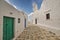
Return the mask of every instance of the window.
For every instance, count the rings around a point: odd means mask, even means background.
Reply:
[[[18,23],[20,23],[20,18],[18,18]]]
[[[50,19],[50,14],[48,14],[50,13],[46,14],[46,19]]]

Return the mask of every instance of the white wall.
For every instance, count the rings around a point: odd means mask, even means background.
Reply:
[[[25,17],[27,20],[27,15],[22,12],[15,9],[15,8],[4,1],[2,0],[0,0],[0,40],[3,40],[3,16],[11,17],[15,18],[15,23],[14,21],[15,25],[14,23],[15,30],[14,28],[15,33],[14,31],[14,36],[16,37],[23,31],[25,27],[24,26],[24,19]],[[20,18],[21,19],[20,23],[18,23],[18,18]],[[13,14],[10,14],[11,11]]]
[[[38,19],[38,23],[42,24],[43,26],[43,24],[46,25],[56,27],[60,28],[60,0],[55,1],[57,0],[43,0],[40,10],[37,10],[40,12],[34,12],[34,14],[32,14],[32,17],[34,21],[36,17]],[[46,14],[49,13],[50,13],[50,19],[48,21],[46,18]]]
[[[60,0],[55,1],[57,0],[45,0],[42,2],[41,9],[39,11],[39,17],[40,15],[39,19],[39,23],[50,26],[55,27],[56,27],[60,28]],[[46,20],[46,14],[49,13],[50,13],[50,20]]]
[[[56,28],[56,30],[60,30],[60,0],[43,0],[43,2],[42,2],[40,10],[39,9],[37,14],[37,12],[35,12],[32,14],[32,18],[31,22],[33,19],[33,25],[35,22],[34,23],[36,17],[38,20],[38,24],[46,27],[51,28],[55,30]],[[49,13],[50,13],[50,19],[48,21],[46,18],[46,14]],[[30,14],[30,16],[31,16],[31,15]]]

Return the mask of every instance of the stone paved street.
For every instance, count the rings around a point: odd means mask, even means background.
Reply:
[[[24,30],[15,40],[60,40],[60,36],[58,36],[54,33],[50,31],[45,30],[47,29],[40,28],[36,26],[30,26],[25,29]]]

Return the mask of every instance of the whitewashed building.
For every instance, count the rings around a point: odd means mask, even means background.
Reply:
[[[35,3],[33,3],[33,10],[32,14],[29,15],[31,22],[31,23],[44,26],[51,30],[52,32],[54,29],[55,32],[60,34],[59,32],[60,31],[60,5],[60,0],[43,0],[42,5],[41,3],[41,7],[38,11],[37,4]],[[58,30],[59,30],[58,32],[57,30]]]
[[[24,13],[26,12],[20,11],[16,9],[11,5],[4,0],[0,0],[0,40],[11,40],[18,36],[19,34],[20,36],[20,33],[25,29],[23,28],[27,27],[27,18],[28,18],[27,14]]]

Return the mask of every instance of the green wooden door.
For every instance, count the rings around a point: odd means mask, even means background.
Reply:
[[[7,17],[3,17],[3,40],[11,40],[14,36],[14,18]]]

